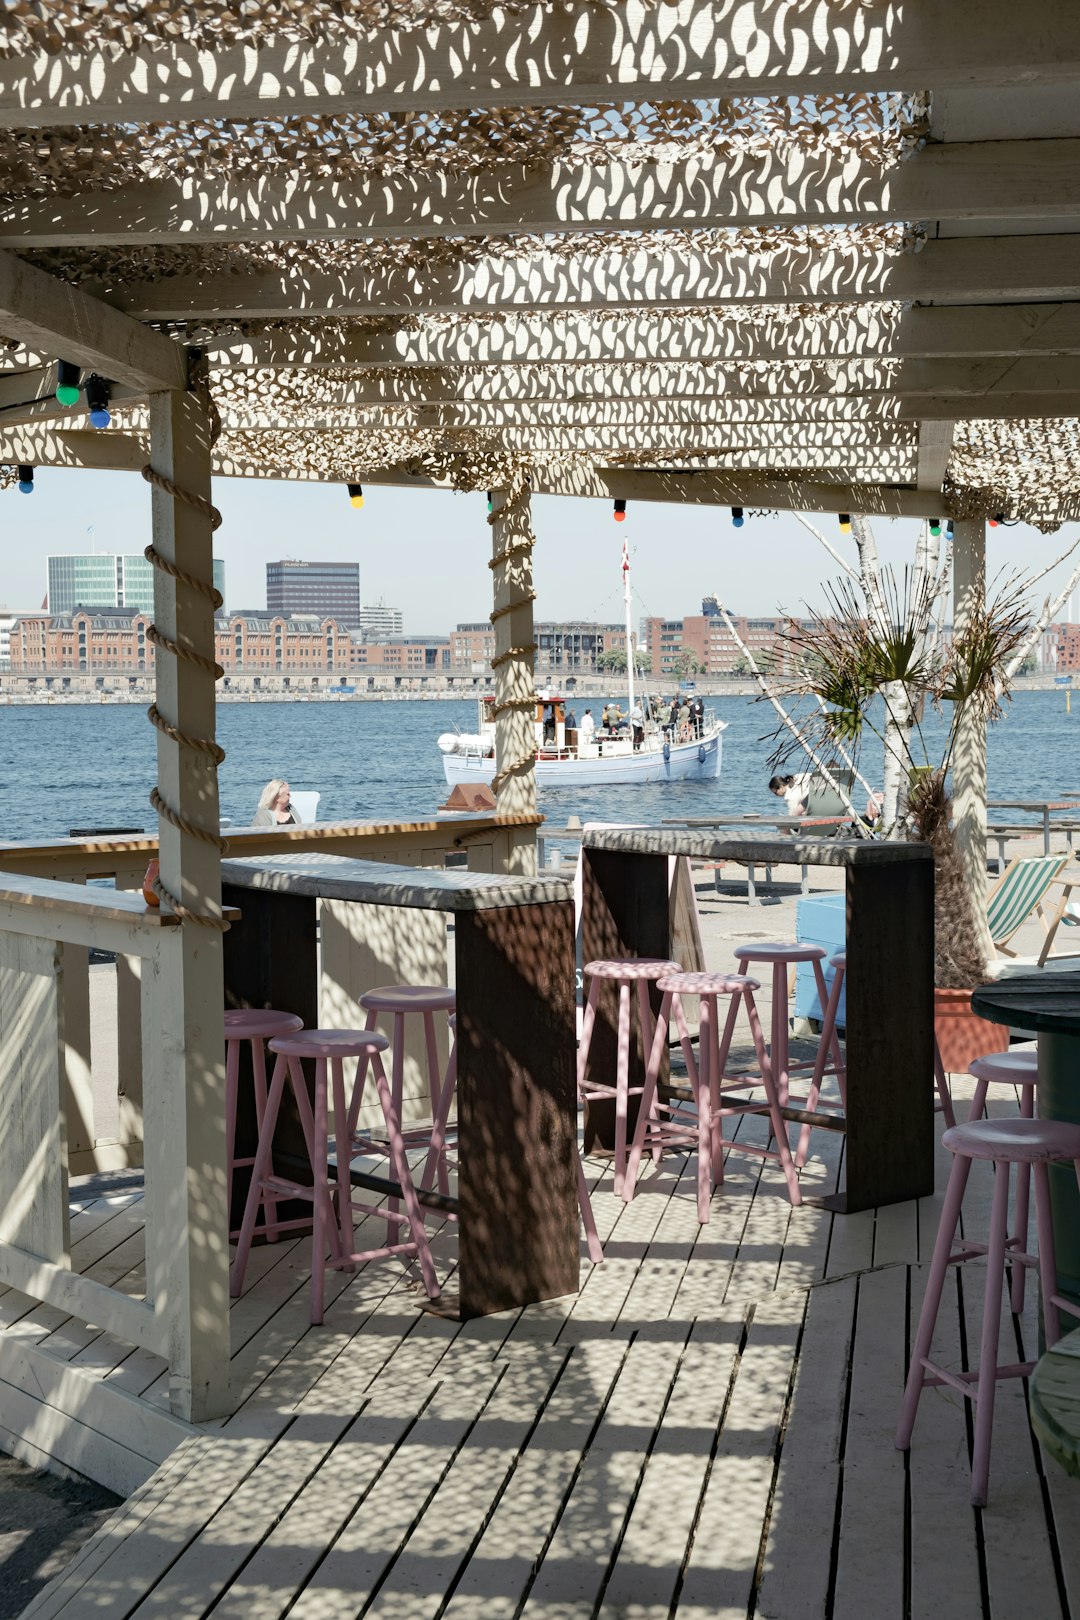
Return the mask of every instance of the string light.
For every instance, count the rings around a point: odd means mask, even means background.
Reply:
[[[731,519],[733,527],[740,528],[744,525],[744,511],[742,507],[731,507]]]
[[[85,391],[89,422],[96,429],[108,428],[111,419],[108,407],[110,398],[110,387],[107,381],[94,373],[86,380]]]
[[[18,468],[18,490],[24,494],[32,494],[34,490],[34,476],[35,470],[33,466],[20,464]]]
[[[491,514],[493,510],[493,494],[490,490],[487,494],[487,508],[488,514]]]
[[[616,499],[613,503],[614,510],[613,514],[615,522],[624,522],[626,517],[626,506],[627,504],[625,500]]]
[[[953,520],[947,520],[946,529],[946,537],[947,541],[952,541],[954,533]]]
[[[841,534],[850,535],[852,531],[852,524],[850,515],[845,513],[839,513],[838,518],[839,527]]]
[[[932,537],[936,538],[940,537],[941,531],[941,518],[931,518],[929,521],[929,532]]]
[[[363,508],[364,504],[364,497],[361,484],[357,483],[349,483],[347,486],[349,496],[352,507],[359,510]]]
[[[1005,520],[1003,514],[996,514],[988,518],[989,527],[995,528],[1003,524]]]
[[[80,396],[80,368],[72,362],[61,360],[57,362],[57,384],[55,395],[58,402],[66,406],[73,406],[78,403]]]

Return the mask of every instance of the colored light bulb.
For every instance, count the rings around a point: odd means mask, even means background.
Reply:
[[[995,528],[1004,522],[1003,514],[997,514],[988,518],[988,523],[991,528]]]
[[[34,490],[34,467],[20,464],[18,468],[18,490],[24,494],[32,494]]]
[[[109,383],[95,373],[86,380],[85,391],[90,423],[96,429],[107,428],[110,424],[109,402],[110,396]]]
[[[626,513],[626,501],[616,499],[613,504],[614,508],[613,516],[615,522],[621,522],[625,521]]]
[[[941,520],[938,518],[932,518],[929,524],[929,531],[932,536],[936,538],[940,536],[941,530]]]
[[[78,403],[80,396],[80,368],[72,362],[60,360],[57,366],[57,384],[55,396],[58,402],[67,406],[73,406]]]
[[[851,518],[849,514],[842,513],[838,515],[839,526],[841,534],[850,534],[852,531],[852,525]]]
[[[733,507],[731,510],[731,519],[732,523],[735,528],[741,528],[744,524],[744,510],[740,507]]]
[[[364,497],[362,487],[359,483],[349,483],[347,487],[351,505],[358,510],[363,508],[364,504]]]
[[[950,541],[953,539],[954,531],[953,522],[950,518],[946,525],[946,539]]]

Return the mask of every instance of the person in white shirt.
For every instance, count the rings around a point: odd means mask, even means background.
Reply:
[[[635,701],[630,715],[634,752],[641,748],[644,738],[644,713],[640,702]]]
[[[769,784],[770,791],[785,802],[786,814],[793,817],[804,816],[807,812],[810,784],[810,779],[808,775],[771,777]]]
[[[590,709],[585,709],[578,728],[579,745],[587,746],[592,745],[595,728],[595,723]]]

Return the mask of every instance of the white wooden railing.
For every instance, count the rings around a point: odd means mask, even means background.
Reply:
[[[0,845],[0,1282],[165,1358],[170,1368],[170,1402],[177,1416],[199,1421],[227,1409],[227,1379],[207,1379],[205,1368],[228,1368],[228,1261],[224,1121],[224,1037],[217,1058],[191,1073],[176,1001],[181,930],[170,917],[146,906],[139,889],[147,861],[157,853],[150,837]],[[535,818],[472,817],[435,822],[390,825],[370,823],[229,833],[231,855],[274,854],[299,847],[413,865],[443,866],[449,854],[463,852],[473,870],[502,871],[520,867],[523,845],[535,839]],[[145,1162],[146,1292],[142,1300],[72,1272],[68,1228],[68,1183],[70,1175],[137,1166]],[[95,1115],[88,957],[91,947],[117,955],[116,1069],[120,1088],[120,1129],[102,1133]],[[328,913],[324,921],[323,1003],[333,1021],[346,977],[355,979],[363,952],[383,974],[393,942],[376,941],[357,919]],[[180,1009],[188,1016],[220,1018],[222,1009]],[[112,878],[116,887],[88,886],[90,878]],[[438,950],[429,940],[423,947],[433,962]],[[349,996],[364,988],[362,971]]]

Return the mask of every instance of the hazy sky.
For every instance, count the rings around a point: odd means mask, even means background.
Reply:
[[[225,560],[227,606],[231,609],[265,606],[265,562],[286,557],[359,561],[362,599],[403,608],[406,634],[446,633],[456,622],[484,620],[491,607],[490,538],[484,495],[367,487],[365,509],[353,511],[343,486],[219,479],[214,494],[224,518],[214,550]],[[544,619],[622,619],[620,553],[624,533],[631,545],[636,621],[645,612],[674,618],[699,611],[702,594],[717,594],[734,611],[765,614],[821,600],[821,582],[835,577],[838,569],[814,539],[788,514],[748,519],[742,530],[733,529],[726,509],[630,503],[625,525],[614,523],[609,502],[546,498],[534,499],[536,613]],[[22,611],[39,609],[46,587],[46,555],[61,551],[141,551],[149,539],[150,488],[133,475],[39,469],[35,494],[0,493],[0,604]],[[1080,537],[1080,525],[1071,524],[1047,538],[1024,526],[989,531],[990,575],[1010,564],[1031,575]],[[912,556],[916,524],[881,520],[875,525],[882,553],[901,565]],[[817,520],[833,544],[851,556],[851,542],[840,537],[835,517]],[[1037,589],[1040,600],[1056,577],[1063,584],[1080,552]]]

